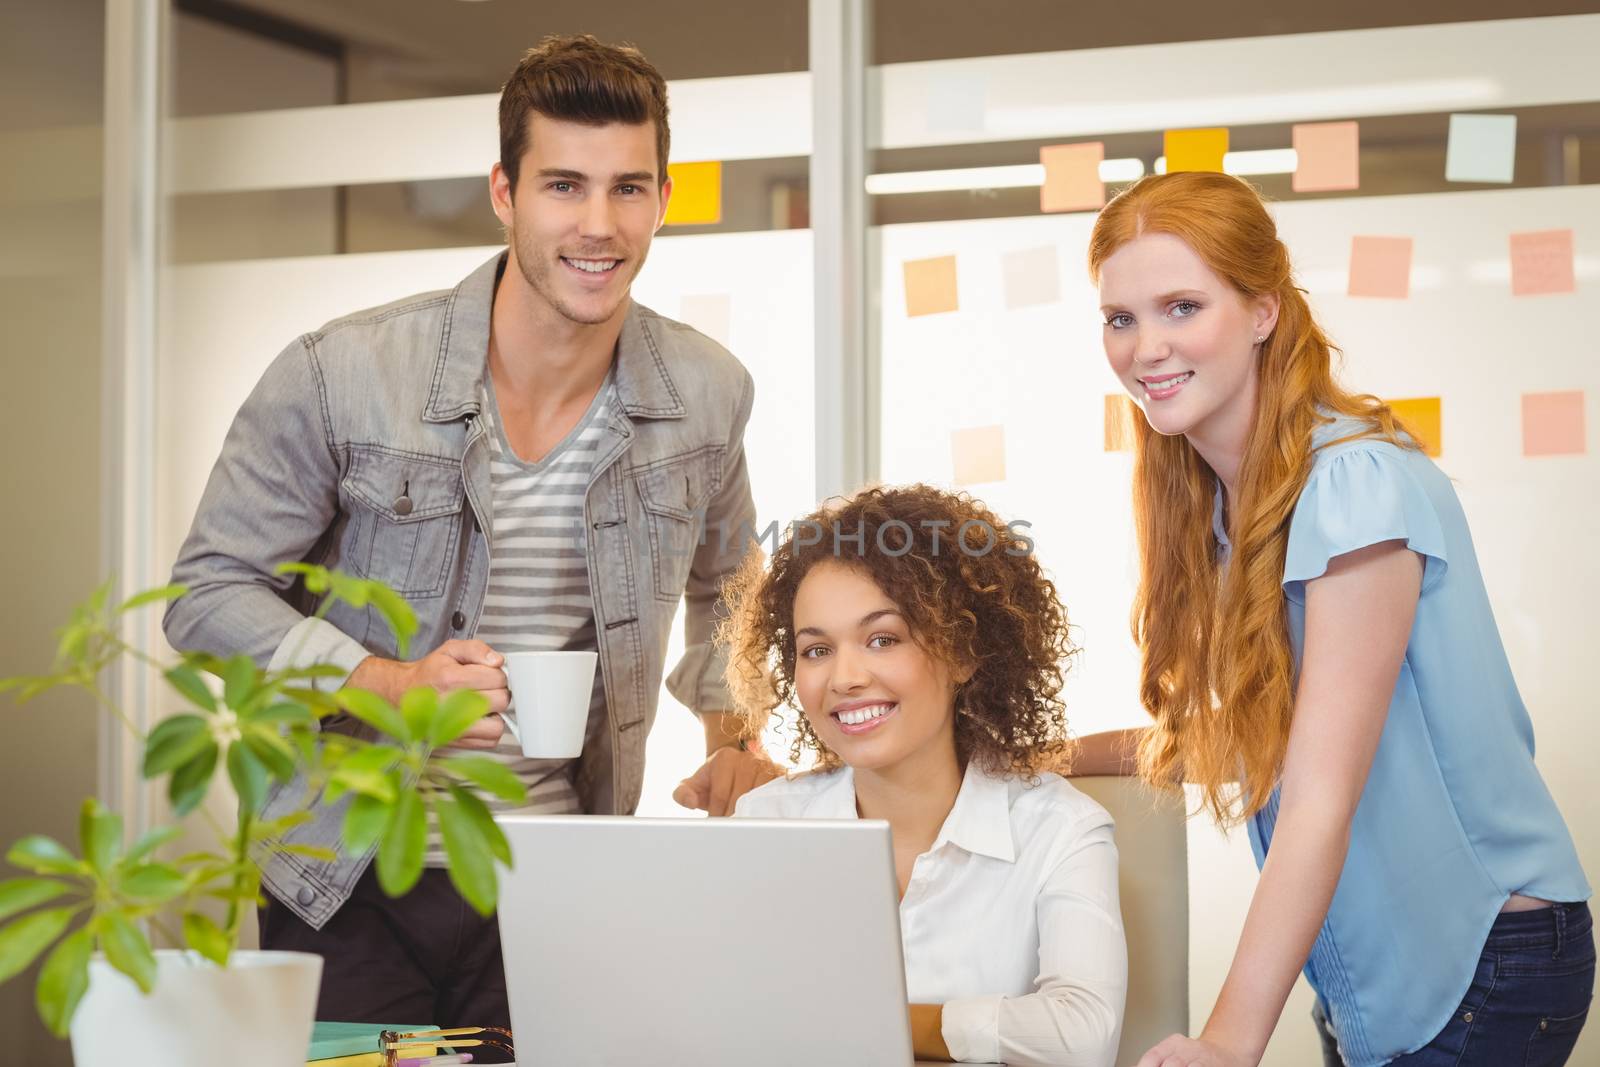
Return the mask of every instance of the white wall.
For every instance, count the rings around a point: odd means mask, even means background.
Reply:
[[[1600,565],[1592,549],[1600,538],[1600,462],[1594,453],[1600,389],[1592,316],[1600,273],[1600,187],[1586,186],[1288,203],[1274,209],[1315,310],[1345,353],[1345,383],[1387,397],[1439,396],[1443,412],[1443,469],[1453,477],[1470,521],[1500,628],[1538,734],[1538,764],[1567,819],[1589,872],[1600,871],[1600,815],[1593,802],[1591,765],[1595,749],[1588,666],[1594,630],[1589,607],[1600,594]],[[1103,395],[1121,390],[1104,363],[1096,298],[1084,270],[1092,214],[885,227],[878,233],[876,259],[882,278],[883,478],[891,482],[952,479],[950,430],[992,424],[1005,426],[1007,479],[970,488],[1006,518],[1031,520],[1041,560],[1054,574],[1086,652],[1067,692],[1069,720],[1079,734],[1145,722],[1137,703],[1137,655],[1126,625],[1135,579],[1129,497],[1130,455],[1103,452]],[[1190,838],[1192,1016],[1197,1027],[1206,1018],[1227,967],[1256,874],[1242,830],[1225,841],[1205,821],[1194,821]],[[1509,287],[1508,234],[1569,227],[1576,230],[1578,294],[1513,298]],[[1525,458],[1521,451],[1520,393],[1584,389],[1591,450],[1582,456]],[[1413,236],[1412,298],[1404,301],[1362,300],[1344,296],[1351,237],[1356,234]],[[1004,253],[1044,247],[1056,250],[1061,301],[1007,311],[1000,275]],[[914,318],[905,315],[902,261],[956,254],[960,311]],[[1303,980],[1265,1062],[1286,1067],[1318,1062]],[[1600,1040],[1590,1034],[1580,1055],[1600,1056]]]

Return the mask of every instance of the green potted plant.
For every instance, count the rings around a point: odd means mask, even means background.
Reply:
[[[510,849],[477,791],[519,802],[526,792],[516,775],[490,758],[444,749],[488,709],[481,694],[413,689],[395,707],[375,693],[347,688],[321,693],[315,682],[342,674],[327,665],[266,671],[244,656],[184,655],[169,663],[152,658],[121,639],[121,615],[184,595],[180,586],[151,589],[112,605],[109,581],[77,608],[61,631],[55,664],[48,674],[0,680],[20,704],[54,686],[76,686],[117,715],[141,745],[143,776],[165,781],[166,795],[179,821],[208,823],[216,846],[169,858],[164,855],[185,826],[160,825],[129,843],[120,816],[89,797],[82,806],[77,849],[38,834],[15,841],[4,858],[26,874],[0,882],[0,982],[9,981],[43,956],[34,994],[39,1014],[52,1033],[71,1038],[77,1067],[203,1067],[302,1063],[312,1024],[321,959],[305,954],[238,950],[239,934],[261,900],[256,855],[275,848],[331,860],[328,851],[291,843],[284,836],[310,816],[304,811],[269,821],[258,817],[270,789],[305,774],[305,806],[320,793],[328,803],[350,794],[342,835],[345,848],[358,854],[375,846],[379,885],[393,897],[409,891],[421,875],[429,813],[437,819],[454,885],[485,916],[494,910],[498,892],[497,864],[510,865]],[[382,584],[307,564],[285,564],[319,600],[319,618],[338,602],[374,608],[391,628],[401,655],[418,625],[408,603]],[[119,661],[159,672],[176,710],[143,735],[99,687],[104,669]],[[236,818],[225,823],[201,804],[222,778],[238,803]],[[321,728],[335,714],[356,731]]]

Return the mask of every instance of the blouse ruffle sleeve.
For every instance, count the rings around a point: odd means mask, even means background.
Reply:
[[[1319,459],[1307,481],[1292,516],[1282,586],[1289,597],[1304,602],[1304,583],[1325,574],[1332,558],[1386,541],[1399,540],[1424,557],[1423,595],[1438,584],[1448,569],[1443,529],[1432,501],[1394,446],[1380,441],[1370,445],[1345,448]]]

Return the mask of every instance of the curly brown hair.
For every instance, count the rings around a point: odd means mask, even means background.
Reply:
[[[992,774],[1029,777],[1065,762],[1071,750],[1061,692],[1066,664],[1076,653],[1064,607],[1033,553],[1031,539],[968,494],[917,484],[900,487],[871,487],[831,507],[826,505],[792,526],[770,560],[753,551],[722,589],[730,614],[718,628],[717,639],[728,651],[727,679],[747,729],[757,734],[779,707],[796,708],[794,606],[801,581],[820,563],[842,563],[870,577],[903,613],[915,643],[944,663],[976,667],[956,693],[956,743],[959,757]],[[806,748],[816,753],[819,768],[838,768],[841,760],[821,743],[803,714],[798,714],[791,757],[798,761]]]

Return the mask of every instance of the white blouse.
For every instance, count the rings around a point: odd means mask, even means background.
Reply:
[[[1127,987],[1127,954],[1118,896],[1117,859],[1110,814],[1058,775],[1043,772],[1036,787],[1014,778],[992,778],[971,764],[953,806],[931,849],[917,858],[899,913],[909,1001],[943,1005],[942,1035],[955,1061],[1060,1067],[1114,1067]],[[739,798],[735,815],[768,818],[857,818],[853,772],[847,767],[823,774],[804,774],[771,782]]]

